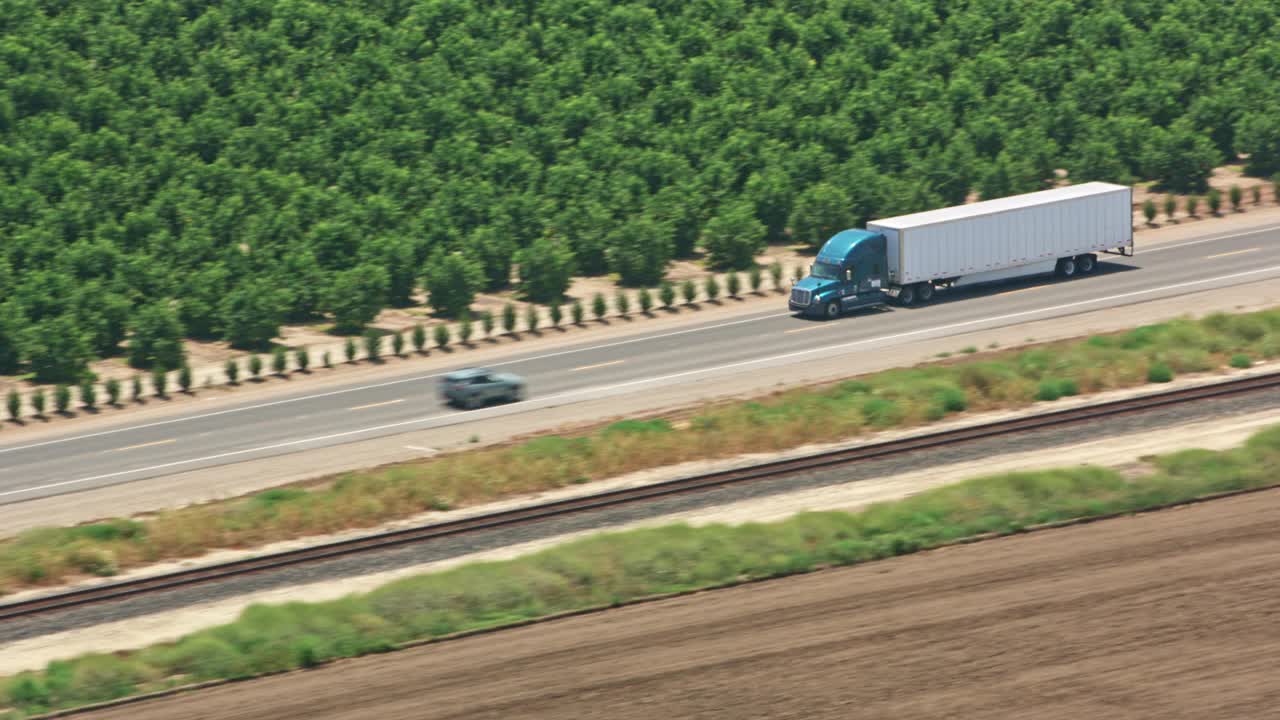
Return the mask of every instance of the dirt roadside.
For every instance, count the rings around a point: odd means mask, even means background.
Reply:
[[[605,612],[85,715],[100,720],[272,718],[278,720],[549,718],[808,718],[888,717],[1072,719],[1081,717],[1180,718],[1274,716],[1280,693],[1274,659],[1280,650],[1280,627],[1271,620],[1280,609],[1280,492],[1272,491],[1152,514],[958,547],[877,563]]]
[[[796,491],[657,517],[617,526],[615,530],[660,526],[682,521],[692,525],[777,521],[805,511],[840,509],[856,510],[875,502],[899,499],[941,485],[988,474],[1089,464],[1125,469],[1135,466],[1139,458],[1191,448],[1221,450],[1236,447],[1260,429],[1280,423],[1280,409],[1230,418],[1230,422],[1207,421],[1156,430],[1121,435],[1048,449],[1006,453],[980,461],[960,462],[836,485]],[[177,639],[192,632],[234,620],[246,605],[331,600],[353,593],[369,591],[397,579],[444,570],[464,563],[506,560],[596,533],[588,530],[393,570],[270,590],[0,645],[0,676],[43,667],[49,661],[89,652],[109,652],[139,648],[153,643]],[[640,473],[601,483],[608,487],[630,486],[654,480],[656,473]],[[207,560],[242,556],[249,553],[233,551],[212,554]],[[574,494],[569,490],[548,493],[547,500]],[[181,565],[175,563],[135,574],[142,575]],[[273,549],[283,550],[303,543],[283,543]],[[26,592],[9,599],[36,594]]]

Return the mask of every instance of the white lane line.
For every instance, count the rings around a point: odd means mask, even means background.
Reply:
[[[448,370],[434,373],[321,393],[189,416],[39,442],[26,445],[0,449],[1,454],[79,440],[165,425],[202,419],[326,397],[437,378],[447,374]],[[486,364],[486,367],[499,367],[537,361],[566,355],[595,351],[640,342],[644,342],[692,333],[709,331],[732,326],[790,316],[790,311],[758,317],[746,318],[713,325],[633,338],[589,347],[559,351],[537,356]]]
[[[430,454],[434,454],[438,452],[438,450],[434,448],[416,446],[414,445],[405,445],[404,447],[407,449]]]
[[[352,407],[348,410],[354,411],[384,406],[401,403],[406,400],[403,398],[373,403]]]
[[[1208,260],[1244,254],[1255,252],[1260,250],[1263,248],[1258,247],[1228,252],[1207,256],[1204,259]]]
[[[150,442],[114,449],[107,452],[123,452],[143,448],[176,443],[177,442],[176,438],[171,438],[169,439]]]
[[[611,392],[616,390],[821,353],[826,353],[866,345],[1010,320],[1156,293],[1209,284],[1280,271],[1280,265],[1268,267],[1068,303],[1044,308],[1021,311],[988,318],[983,318],[787,353],[615,384],[574,390],[539,398],[538,403],[558,401],[578,396]],[[530,399],[472,411],[459,411],[308,438],[287,441],[259,447],[232,451],[145,467],[0,492],[1,497],[62,487],[118,477],[135,473],[148,472],[305,444],[330,440],[465,415],[477,418],[517,405],[529,405]]]
[[[1159,245],[1148,249],[1138,248],[1144,256],[1148,254],[1213,242],[1250,236],[1280,230],[1280,225],[1273,225],[1248,231],[1215,236],[1187,242],[1168,245]]]
[[[570,372],[576,372],[596,369],[618,365],[625,363],[625,360],[616,360],[613,361],[583,366],[571,369]]]

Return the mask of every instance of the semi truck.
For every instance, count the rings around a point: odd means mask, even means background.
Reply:
[[[893,302],[906,307],[930,302],[936,290],[1052,274],[1065,278],[1094,272],[1100,253],[1133,256],[1132,188],[1098,181],[1052,189],[867,222],[866,229],[844,229],[827,240],[818,253],[808,275],[793,284],[789,299],[789,310],[808,316],[835,318],[846,312]]]

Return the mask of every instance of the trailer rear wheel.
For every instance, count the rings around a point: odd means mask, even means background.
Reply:
[[[1076,258],[1076,262],[1077,268],[1080,274],[1091,274],[1096,268],[1096,257],[1091,254],[1085,254]]]
[[[931,282],[922,282],[917,285],[917,298],[921,304],[927,303],[931,301],[933,297],[935,288]]]
[[[1077,268],[1076,262],[1074,258],[1064,258],[1059,260],[1057,272],[1060,277],[1067,278],[1071,278],[1076,274]]]
[[[901,288],[897,298],[898,304],[905,307],[913,305],[916,300],[916,290],[914,285],[906,285]]]
[[[834,319],[840,316],[840,306],[838,301],[831,301],[826,304],[824,308],[824,316],[828,319]]]

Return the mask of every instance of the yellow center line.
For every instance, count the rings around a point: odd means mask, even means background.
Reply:
[[[803,332],[831,327],[835,327],[835,325],[831,323],[825,323],[821,324],[816,324],[806,327],[792,329],[784,331],[784,334],[789,334]]]
[[[1046,289],[1049,285],[1037,285],[1029,287],[1014,289],[999,293],[1002,296]]]
[[[405,398],[368,404],[349,408],[352,411],[365,409],[383,406],[400,403],[405,401]]]
[[[571,371],[575,372],[588,370],[623,364],[626,360],[617,360],[613,361],[590,365],[573,368]]]
[[[129,446],[115,449],[114,452],[122,452],[146,447],[170,444],[174,443],[177,441],[176,437],[164,440],[156,441]]]
[[[1259,247],[1252,248],[1228,252],[1207,256],[1205,259],[1207,260],[1243,254],[1254,252],[1263,249]]]

